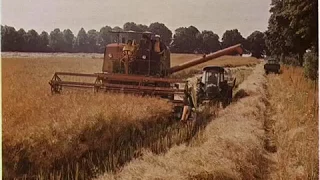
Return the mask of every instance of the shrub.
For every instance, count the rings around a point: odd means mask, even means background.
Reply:
[[[306,77],[310,79],[315,80],[318,78],[318,57],[316,53],[312,51],[311,52],[307,52],[304,56],[304,73]]]

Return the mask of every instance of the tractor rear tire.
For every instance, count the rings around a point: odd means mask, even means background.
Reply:
[[[226,108],[228,105],[228,98],[226,97],[224,97],[221,102],[223,108]]]
[[[175,106],[174,109],[174,119],[179,120],[181,119],[183,111],[183,106]]]
[[[221,100],[223,108],[225,108],[229,105],[231,104],[232,100],[232,94],[233,92],[231,87],[226,93],[222,99],[222,102]]]
[[[231,88],[228,95],[229,95],[228,98],[229,100],[228,105],[231,104],[233,96],[233,89]]]

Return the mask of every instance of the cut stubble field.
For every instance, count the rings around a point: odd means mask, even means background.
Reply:
[[[91,176],[93,172],[99,173],[99,170],[91,169],[99,164],[106,170],[112,170],[124,163],[126,159],[134,157],[135,150],[142,147],[165,148],[155,142],[156,136],[163,136],[172,125],[171,110],[171,104],[163,99],[148,97],[143,98],[131,95],[103,93],[94,94],[93,91],[63,91],[61,95],[52,96],[48,82],[56,71],[90,73],[101,72],[102,58],[76,57],[27,57],[21,58],[12,57],[2,58],[3,114],[3,159],[5,176],[9,178],[27,176],[46,177],[50,176],[59,177],[83,178]],[[246,58],[226,56],[211,61],[210,65],[241,66],[259,63],[253,58]],[[172,54],[172,66],[194,58],[198,55],[190,55]],[[182,142],[190,136],[186,131],[183,136],[179,130],[180,136],[177,140],[171,140],[166,144],[172,144]],[[97,162],[101,153],[98,149],[108,151],[104,155],[112,165],[101,162]],[[118,147],[127,146],[128,152],[119,152]],[[92,168],[85,173],[80,170],[88,168]],[[154,134],[148,139],[147,134]],[[202,67],[196,66],[197,71]]]

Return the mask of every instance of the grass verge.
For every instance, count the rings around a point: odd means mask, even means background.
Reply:
[[[319,172],[318,170],[319,166],[318,147],[318,93],[317,82],[311,81],[305,78],[303,74],[303,69],[298,67],[282,66],[282,75],[268,75],[268,93],[270,104],[270,123],[272,124],[271,128],[277,150],[273,157],[277,163],[272,179],[318,179]]]

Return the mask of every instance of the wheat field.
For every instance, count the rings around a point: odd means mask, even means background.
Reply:
[[[2,58],[3,114],[3,160],[5,177],[9,178],[16,177],[34,177],[41,178],[56,177],[73,179],[90,177],[94,173],[98,173],[107,170],[113,170],[135,156],[136,149],[149,147],[155,151],[166,148],[189,139],[192,135],[189,130],[194,127],[186,127],[182,128],[173,124],[171,116],[172,105],[164,99],[118,94],[95,94],[91,91],[63,91],[61,95],[52,96],[48,82],[56,71],[90,73],[101,72],[102,58],[82,57],[41,57]],[[248,64],[245,58],[241,64],[230,57],[224,57],[216,61],[217,65],[235,63],[235,67]],[[173,55],[173,62],[187,61],[196,55]],[[172,134],[164,142],[156,140],[165,134]],[[125,153],[119,147],[126,149]],[[104,157],[107,161],[101,161]],[[251,59],[249,64],[254,61]]]
[[[77,59],[64,58],[60,59],[2,59],[3,95],[3,136],[4,162],[5,172],[9,175],[20,174],[38,174],[37,169],[50,169],[56,161],[64,158],[71,162],[73,158],[79,157],[90,148],[103,147],[98,143],[102,142],[104,137],[108,139],[113,135],[121,135],[123,130],[125,132],[127,127],[136,126],[142,126],[145,122],[154,123],[161,120],[165,123],[169,118],[171,110],[171,106],[166,101],[155,98],[145,98],[116,94],[94,94],[90,91],[68,92],[52,97],[48,82],[55,71],[87,72],[90,73],[96,72],[101,63],[91,59]],[[99,134],[104,135],[96,142],[92,142]],[[108,131],[103,131],[96,128],[107,128]],[[36,169],[27,169],[32,166]],[[21,164],[24,160],[26,164]],[[104,146],[108,146],[107,142]]]

